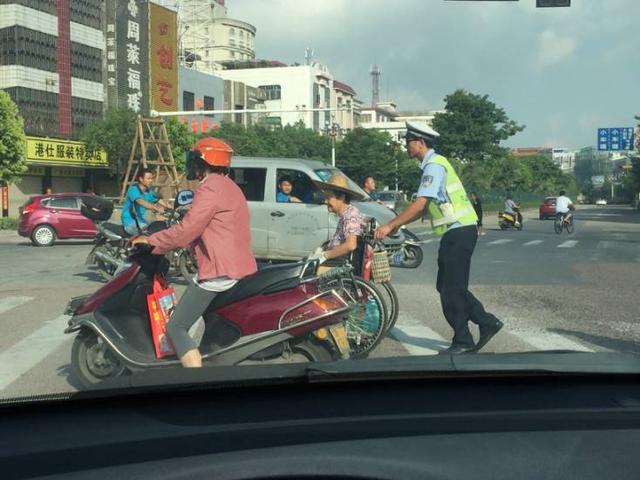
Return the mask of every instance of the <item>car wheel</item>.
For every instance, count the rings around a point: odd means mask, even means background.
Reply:
[[[32,242],[35,246],[42,247],[46,247],[54,245],[56,235],[55,231],[52,226],[46,225],[39,225],[32,231],[31,238]]]

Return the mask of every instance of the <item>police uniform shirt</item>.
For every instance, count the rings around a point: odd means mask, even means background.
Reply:
[[[434,149],[429,149],[424,157],[421,165],[422,173],[421,182],[417,192],[417,197],[426,197],[438,204],[451,202],[446,191],[447,177],[447,172],[445,167],[434,162],[429,162],[436,153]],[[448,230],[456,228],[462,227],[461,223],[457,222],[448,226]]]

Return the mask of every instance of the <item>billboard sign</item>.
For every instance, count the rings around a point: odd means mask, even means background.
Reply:
[[[134,0],[108,0],[106,6],[106,87],[108,108],[129,109],[137,113],[146,114],[149,109],[149,100],[148,11],[148,3],[144,3]]]
[[[634,149],[634,127],[619,127],[617,128],[598,128],[597,133],[597,140],[598,150],[603,151],[628,151]]]
[[[83,142],[63,140],[47,138],[34,137],[26,136],[26,159],[28,163],[33,163],[47,165],[70,166],[84,168],[108,168],[109,165],[106,151],[100,149],[91,151],[87,149]]]
[[[150,106],[152,110],[161,111],[178,111],[178,70],[177,47],[177,14],[173,11],[152,3],[149,3],[149,47],[150,81],[149,88],[151,93],[150,98]]]

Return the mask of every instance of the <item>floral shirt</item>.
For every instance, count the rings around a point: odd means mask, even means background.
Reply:
[[[328,249],[331,249],[344,243],[349,236],[355,235],[358,236],[363,234],[363,227],[364,217],[360,211],[353,205],[349,205],[344,212],[344,213],[339,219],[335,234],[329,244]]]

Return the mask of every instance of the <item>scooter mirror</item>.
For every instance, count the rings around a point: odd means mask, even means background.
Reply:
[[[191,190],[181,190],[176,196],[174,202],[174,208],[181,206],[185,206],[189,205],[193,202],[194,192]]]

